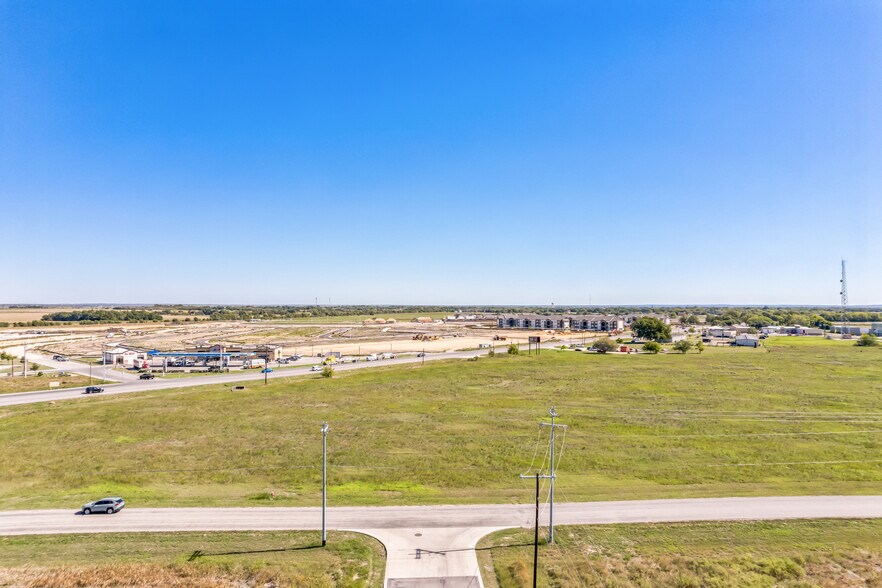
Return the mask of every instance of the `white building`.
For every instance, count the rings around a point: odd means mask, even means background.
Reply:
[[[704,337],[721,338],[727,338],[734,339],[738,334],[737,329],[733,327],[712,326],[705,329],[703,333]]]
[[[102,356],[102,363],[109,365],[120,365],[127,368],[139,366],[146,362],[147,358],[146,353],[122,347],[117,347],[104,350]]]
[[[758,336],[752,334],[744,333],[736,336],[735,341],[736,346],[759,347],[760,343]]]

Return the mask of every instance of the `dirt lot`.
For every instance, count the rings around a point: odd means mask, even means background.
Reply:
[[[75,357],[100,355],[102,348],[124,345],[142,349],[173,351],[191,347],[197,343],[259,344],[264,343],[281,345],[284,355],[296,353],[311,355],[336,351],[349,355],[388,352],[400,353],[426,351],[437,352],[472,349],[488,344],[502,348],[510,342],[526,344],[528,335],[540,335],[545,342],[553,335],[545,331],[504,331],[496,329],[490,322],[457,322],[424,324],[408,321],[377,324],[366,321],[306,325],[275,322],[212,322],[136,325],[48,327],[40,329],[7,329],[0,333],[0,347],[7,347],[14,353],[26,342],[33,348]],[[493,341],[495,335],[506,337],[505,341]]]

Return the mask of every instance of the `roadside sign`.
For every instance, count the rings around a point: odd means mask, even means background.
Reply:
[[[538,336],[530,336],[528,342],[531,343],[540,343],[540,337]]]
[[[60,382],[58,381],[50,381],[49,384],[49,388],[56,388],[60,386]]]

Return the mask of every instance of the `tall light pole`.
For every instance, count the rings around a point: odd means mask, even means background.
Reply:
[[[327,435],[329,430],[329,426],[327,422],[323,422],[322,429],[322,488],[322,532],[321,539],[323,548],[326,544],[327,539],[326,530],[326,519],[327,497]]]

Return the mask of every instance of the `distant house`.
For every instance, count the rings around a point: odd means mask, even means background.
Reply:
[[[758,336],[752,334],[744,333],[736,336],[735,341],[736,346],[740,346],[753,347],[755,348],[760,346],[760,342]]]

